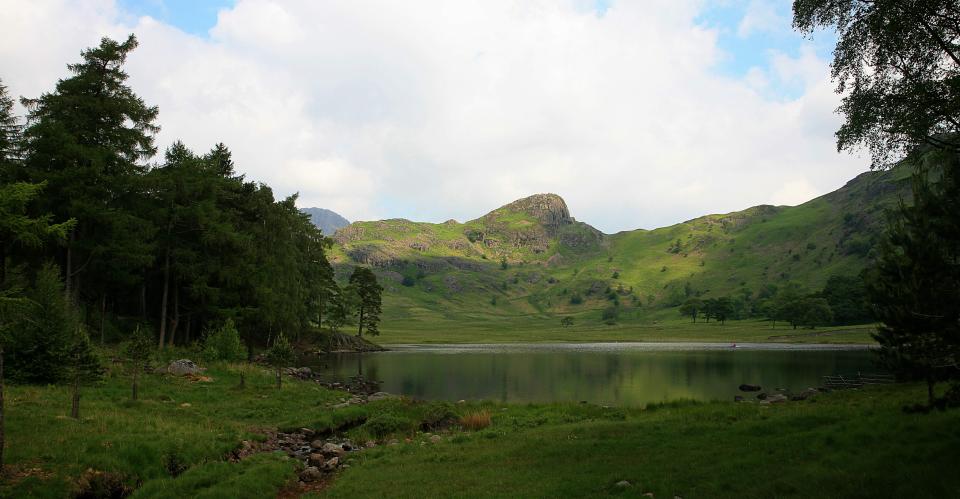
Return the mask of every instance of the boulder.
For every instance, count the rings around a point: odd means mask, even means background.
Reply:
[[[430,438],[429,437],[431,443],[438,443],[442,441],[442,437],[439,435],[431,435]]]
[[[762,389],[760,385],[742,384],[739,386],[739,390],[743,392],[754,392],[759,391]]]
[[[630,482],[626,480],[621,480],[614,485],[619,488],[628,488],[632,486],[631,482]]]
[[[171,361],[166,370],[167,373],[180,376],[187,375],[195,375],[200,373],[204,370],[198,366],[192,361],[188,359],[181,359],[177,360]]]
[[[780,403],[785,402],[789,400],[787,396],[782,394],[775,394],[767,396],[767,401],[770,403]]]
[[[328,460],[322,465],[321,469],[324,471],[334,471],[339,464],[339,457],[333,457]]]
[[[332,443],[327,443],[323,444],[321,448],[322,452],[325,456],[339,456],[343,455],[345,451],[343,450],[342,446]]]
[[[808,388],[790,398],[792,399],[790,400],[799,401],[805,400],[820,392],[814,388]]]
[[[761,392],[755,397],[759,400],[765,400],[769,397],[768,396],[765,392]]]
[[[372,394],[367,397],[367,401],[370,402],[381,400],[385,400],[389,399],[396,398],[396,396],[385,392],[377,392]]]
[[[308,483],[317,481],[322,478],[322,473],[316,466],[311,466],[306,468],[301,472],[299,477],[301,481]]]
[[[739,395],[735,395],[737,396],[734,396],[734,401],[737,402],[742,402],[744,401],[744,397]]]
[[[322,449],[325,444],[326,443],[321,440],[315,440],[310,443],[310,446],[314,449]]]
[[[326,459],[324,455],[320,453],[312,453],[309,455],[308,462],[309,466],[313,466],[318,467],[322,466],[326,461]]]

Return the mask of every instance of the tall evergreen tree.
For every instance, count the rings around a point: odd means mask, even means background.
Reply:
[[[149,244],[151,226],[135,209],[142,187],[139,178],[146,168],[139,162],[154,155],[153,135],[159,128],[154,124],[158,109],[147,105],[126,85],[127,75],[122,69],[127,57],[138,43],[132,34],[124,43],[104,38],[99,46],[82,52],[82,62],[67,66],[74,75],[58,82],[54,92],[22,101],[29,111],[25,139],[26,166],[32,182],[47,181],[46,208],[62,219],[77,218],[77,228],[71,231],[64,257],[66,292],[73,300],[81,295],[81,276],[86,275],[93,293],[101,295],[110,291],[125,290],[142,278],[142,270],[153,258]]]
[[[365,328],[368,335],[379,335],[378,325],[380,320],[381,306],[381,296],[383,289],[378,283],[375,275],[369,268],[357,266],[349,278],[349,292],[356,296],[355,309],[358,328],[357,336],[361,337]]]

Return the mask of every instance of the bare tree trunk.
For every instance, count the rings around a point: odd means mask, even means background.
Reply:
[[[78,372],[74,377],[73,387],[72,392],[72,396],[71,417],[75,419],[79,419],[80,417],[79,411],[80,397],[80,376]]]
[[[100,342],[102,346],[105,342],[105,335],[104,328],[106,308],[106,292],[101,293],[100,316],[99,328],[100,330]]]
[[[164,270],[163,287],[161,305],[160,323],[159,342],[158,348],[163,349],[165,345],[165,341],[167,317],[168,298],[169,290],[170,258],[170,251],[168,247],[166,251],[164,266]]]
[[[68,302],[71,302],[72,284],[73,275],[72,268],[72,247],[75,240],[75,231],[71,230],[69,241],[66,248],[66,264],[64,280],[65,281],[64,294]]]
[[[5,423],[4,414],[5,410],[4,394],[5,390],[4,379],[4,354],[2,346],[0,344],[0,476],[3,476],[4,464],[5,429]]]
[[[364,312],[362,306],[359,311],[358,326],[357,338],[362,336],[363,323],[364,317]]]
[[[175,338],[179,322],[179,285],[175,282],[173,292],[174,296],[173,311],[173,317],[171,321],[168,345],[172,347],[175,342]]]
[[[139,371],[140,367],[135,365],[134,370],[132,388],[132,400],[138,400],[138,379]]]
[[[277,389],[280,390],[282,386],[282,368],[277,366],[276,371],[276,379]]]
[[[140,315],[145,322],[147,316],[146,297],[146,282],[142,282],[140,289]]]

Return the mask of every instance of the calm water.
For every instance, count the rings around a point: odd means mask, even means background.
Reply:
[[[760,384],[767,390],[787,388],[797,391],[810,386],[818,386],[822,375],[878,371],[873,365],[874,354],[865,348],[818,345],[743,344],[734,349],[728,344],[605,344],[469,345],[417,345],[395,346],[391,352],[364,354],[344,354],[321,357],[313,363],[314,368],[333,378],[346,378],[362,371],[365,377],[382,381],[381,390],[423,399],[457,400],[462,399],[484,399],[511,402],[587,401],[598,404],[637,405],[681,398],[705,400],[731,400],[741,383]]]

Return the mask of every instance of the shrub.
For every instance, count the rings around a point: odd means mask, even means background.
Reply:
[[[480,411],[467,414],[460,418],[460,425],[466,430],[474,431],[483,429],[487,427],[491,424],[491,416],[489,412],[485,410]]]
[[[360,428],[369,434],[378,438],[382,438],[392,434],[412,431],[414,425],[412,421],[390,414],[379,414],[367,420]]]
[[[583,303],[583,299],[581,295],[579,293],[575,293],[571,296],[570,300],[570,304],[574,305],[578,305]]]
[[[615,306],[611,306],[603,310],[601,318],[603,322],[609,325],[615,324],[619,316],[619,309]]]
[[[208,361],[241,361],[247,359],[247,350],[242,342],[238,331],[232,319],[228,318],[220,328],[207,332],[204,338],[202,354],[203,358]]]
[[[414,286],[416,281],[413,277],[409,276],[404,276],[402,279],[401,284],[406,287],[410,287]]]
[[[561,326],[566,327],[572,326],[574,324],[574,320],[572,317],[566,316],[568,317],[563,317],[560,322]]]

